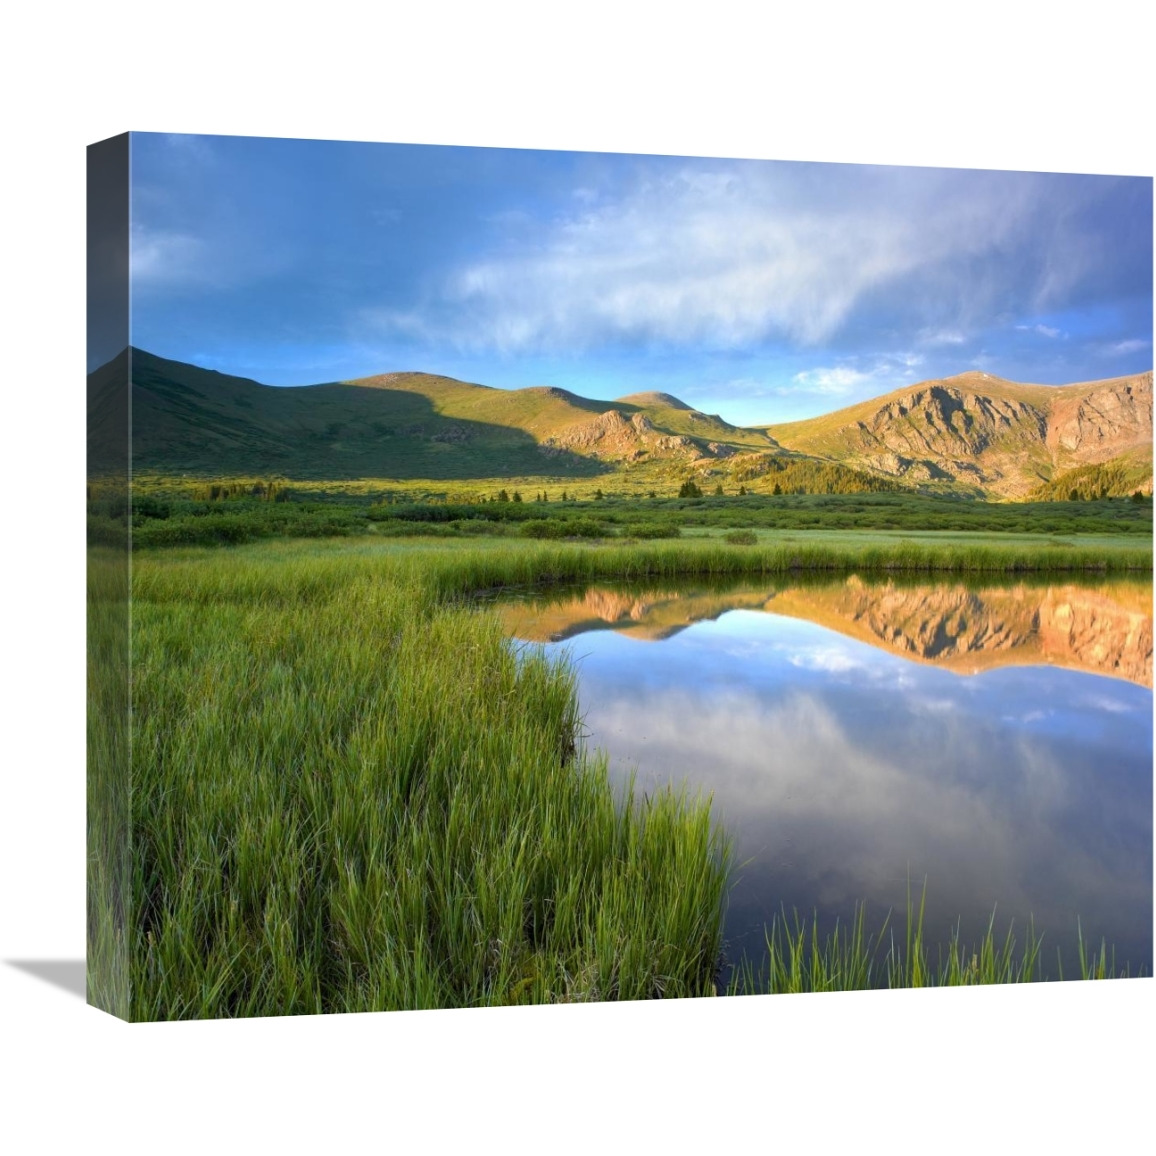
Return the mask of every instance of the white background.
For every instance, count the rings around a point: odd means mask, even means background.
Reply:
[[[1152,35],[1141,4],[1099,0],[1068,21],[1063,6],[1031,3],[774,5],[720,1],[679,9],[669,3],[407,5],[405,14],[333,0],[297,12],[288,5],[206,1],[187,7],[102,2],[75,11],[20,5],[5,16],[3,63],[3,376],[3,766],[1,961],[84,957],[84,554],[84,145],[128,129],[1140,174],[1153,175]],[[1,1139],[15,1152],[192,1152],[396,1150],[721,1151],[736,1141],[767,1150],[795,1142],[821,1152],[849,1145],[956,1152],[1131,1147],[1150,1132],[1155,980],[960,991],[788,997],[641,1005],[126,1026],[88,1007],[74,995],[0,961]]]

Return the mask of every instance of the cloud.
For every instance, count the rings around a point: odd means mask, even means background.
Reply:
[[[1030,325],[1020,324],[1015,326],[1017,330],[1022,331],[1033,332],[1050,339],[1054,339],[1059,337],[1063,334],[1060,329],[1040,324]]]
[[[962,345],[966,339],[963,333],[956,330],[944,329],[937,330],[923,330],[918,337],[921,343],[932,346],[943,345]]]
[[[818,367],[796,373],[791,380],[799,389],[780,389],[773,392],[784,395],[803,392],[824,395],[844,395],[854,393],[862,386],[870,384],[875,388],[896,388],[909,382],[915,375],[914,371],[925,362],[923,355],[913,352],[902,351],[878,354],[868,369],[857,368],[861,359],[849,359],[844,363],[829,367]]]
[[[1124,355],[1141,351],[1150,347],[1151,341],[1143,339],[1127,339],[1106,346],[1105,352],[1110,355]]]
[[[1129,702],[1103,694],[1089,694],[1085,700],[1088,707],[1093,710],[1102,711],[1110,713],[1130,713],[1134,708]]]
[[[793,380],[810,392],[826,394],[842,394],[850,392],[860,385],[872,379],[873,374],[863,372],[844,366],[829,368],[819,368],[794,374]]]
[[[803,669],[841,674],[853,671],[857,673],[866,674],[874,669],[866,659],[856,656],[841,648],[833,646],[811,648],[809,651],[801,651],[790,655],[787,660],[793,665]]]
[[[167,286],[199,285],[211,282],[206,261],[206,246],[198,237],[182,232],[150,229],[137,225],[132,231],[130,271],[134,285]]]
[[[435,279],[412,309],[366,309],[361,318],[376,328],[476,350],[578,352],[609,342],[735,348],[774,338],[807,348],[829,341],[853,321],[881,315],[924,345],[962,345],[967,318],[989,319],[1011,291],[1033,306],[1078,281],[1086,258],[1085,246],[1067,246],[1049,230],[1049,243],[1064,251],[1041,260],[1042,234],[1052,224],[1045,179],[1032,174],[940,173],[933,170],[821,170],[814,166],[687,167],[645,175],[617,195],[592,196],[589,190],[529,222],[516,236],[507,229],[472,258]],[[927,324],[924,314],[953,317],[961,324]]]
[[[1094,759],[1009,730],[994,719],[986,699],[980,713],[939,696],[924,704],[889,688],[858,699],[858,709],[830,690],[765,692],[728,684],[724,690],[697,675],[693,687],[641,689],[627,677],[585,678],[584,693],[591,746],[609,750],[612,776],[637,767],[639,789],[652,790],[669,781],[712,794],[712,808],[733,838],[744,889],[772,912],[792,886],[821,908],[860,900],[904,904],[905,868],[916,881],[930,874],[928,920],[986,917],[998,899],[1001,921],[1032,912],[1051,933],[1069,934],[1074,912],[1096,912],[1097,919],[1127,929],[1151,904],[1150,872],[1136,868],[1136,855],[1151,847],[1151,819],[1122,793],[1104,793]],[[947,684],[953,691],[971,685],[965,681]]]

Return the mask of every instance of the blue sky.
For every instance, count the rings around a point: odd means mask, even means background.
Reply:
[[[769,423],[823,413],[913,382],[978,368],[1013,380],[1057,384],[1115,376],[1152,368],[1152,180],[1139,178],[200,136],[132,135],[132,342],[155,353],[278,385],[307,384],[399,370],[424,370],[505,388],[551,384],[601,399],[658,388],[739,424]]]

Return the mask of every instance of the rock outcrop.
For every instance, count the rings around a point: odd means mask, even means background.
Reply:
[[[1042,483],[1078,466],[1103,464],[1122,454],[1151,448],[1153,432],[1153,381],[1151,372],[1117,379],[1059,387],[1022,385],[973,371],[939,381],[922,383],[818,419],[769,429],[785,447],[910,482],[955,482],[971,486],[997,497],[1024,498]]]
[[[647,454],[681,458],[691,461],[704,457],[722,457],[736,452],[732,447],[703,442],[685,435],[665,434],[657,430],[645,413],[635,413],[629,417],[617,410],[610,410],[586,422],[576,424],[543,440],[544,450],[568,450],[604,460],[635,462]]]

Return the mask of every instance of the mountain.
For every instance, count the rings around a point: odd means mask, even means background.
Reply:
[[[125,382],[128,370],[128,349],[87,375],[87,474],[90,480],[102,479],[109,480],[116,479],[122,486],[127,477],[129,462],[129,400]]]
[[[276,387],[132,350],[133,456],[136,470],[203,476],[282,474],[302,479],[397,478],[457,479],[529,476],[594,477],[649,458],[691,466],[752,450],[773,450],[776,443],[761,431],[735,428],[716,416],[702,414],[669,395],[641,395],[615,402],[594,401],[552,386],[504,390],[424,373],[390,373],[349,381],[298,387]]]
[[[398,372],[309,386],[275,387],[133,350],[132,355],[133,467],[139,472],[206,477],[281,475],[302,480],[378,478],[445,480],[546,477],[591,479],[624,472],[668,489],[672,480],[694,475],[713,485],[820,492],[913,487],[1008,498],[1090,496],[1152,488],[1152,373],[1059,387],[1018,384],[978,372],[920,383],[822,417],[760,428],[738,427],[661,392],[634,393],[611,401],[592,400],[553,386],[505,390],[426,373]],[[90,432],[90,450],[105,437],[112,410],[102,402]],[[90,375],[89,394],[107,371]]]
[[[969,372],[957,376],[919,383],[817,418],[765,427],[768,434],[788,449],[915,484],[938,483],[971,487],[988,495],[1023,499],[1065,473],[1126,458],[1131,478],[1142,477],[1136,488],[1152,489],[1153,373],[1057,387],[1015,383],[985,373]]]

